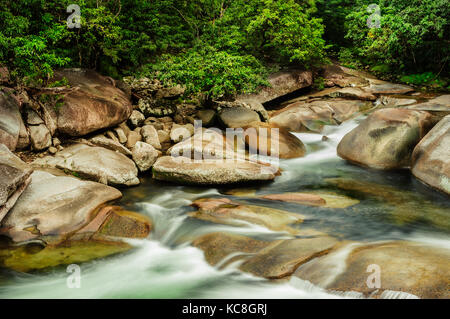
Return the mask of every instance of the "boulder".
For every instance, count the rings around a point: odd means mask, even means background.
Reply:
[[[367,92],[369,92],[373,94],[403,94],[408,93],[413,91],[415,90],[411,87],[406,85],[392,83],[376,79],[368,79],[370,83],[370,85],[369,86],[364,88]]]
[[[65,69],[55,72],[55,80],[67,79],[71,87],[71,91],[63,96],[62,105],[55,113],[51,105],[45,105],[45,108],[56,124],[59,133],[71,136],[81,136],[102,129],[115,126],[128,119],[132,112],[132,106],[125,93],[121,90],[113,86],[113,83],[106,78],[91,70],[77,69]]]
[[[411,163],[411,155],[413,150],[416,145],[431,128],[434,124],[429,113],[421,111],[416,111],[404,109],[392,108],[378,110],[370,115],[354,129],[344,136],[337,148],[337,152],[340,157],[354,163],[378,169],[392,169],[409,167]]]
[[[32,169],[15,155],[4,145],[0,143],[0,223],[7,213],[12,208],[31,180],[29,176],[31,175]]]
[[[370,101],[374,101],[378,98],[375,95],[368,91],[364,88],[354,87],[347,87],[343,88],[331,88],[320,91],[309,96],[311,98],[320,98],[324,97],[339,98],[337,97],[343,98],[356,99]]]
[[[216,113],[214,110],[208,109],[204,109],[206,110],[199,110],[196,115],[198,119],[202,121],[202,126],[207,127],[214,125],[214,124],[216,117]]]
[[[372,107],[372,102],[354,100],[335,99],[331,100],[300,101],[289,105],[284,108],[273,113],[269,123],[277,127],[282,128],[295,132],[302,132],[307,131],[320,132],[324,125],[335,125],[343,122],[357,115],[362,111]]]
[[[235,107],[223,108],[219,113],[219,118],[223,124],[227,127],[232,128],[242,128],[248,125],[253,122],[260,122],[260,118],[257,112],[248,108],[240,106],[241,107]]]
[[[445,193],[450,194],[450,115],[447,115],[433,127],[417,145],[414,149],[412,156],[412,171],[413,175],[426,184],[431,186]]]
[[[354,247],[346,257],[344,265],[339,264],[336,268],[329,264],[325,258],[319,258],[309,265],[299,268],[295,275],[301,278],[323,286],[329,290],[340,291],[354,291],[363,293],[367,296],[384,298],[395,293],[411,294],[423,298],[449,298],[450,272],[450,255],[448,250],[444,248],[438,248],[419,243],[398,241],[394,242],[377,243]],[[376,268],[369,270],[371,265],[375,265],[380,271],[380,288],[370,287],[367,283]],[[326,272],[326,268],[339,269],[337,273]]]
[[[267,155],[286,159],[300,157],[304,156],[307,150],[301,140],[296,137],[284,128],[273,128],[269,124],[261,122],[257,122],[245,127],[245,139],[246,143],[249,147],[250,151],[254,152],[260,155]]]
[[[144,125],[141,130],[141,134],[145,143],[149,144],[154,147],[154,148],[159,150],[161,149],[161,145],[159,139],[158,134],[155,128],[151,125]]]
[[[21,129],[24,125],[23,122],[16,99],[11,96],[11,92],[7,92],[3,90],[0,90],[0,144],[3,144],[11,150],[14,151],[17,146]]]
[[[285,95],[293,92],[303,88],[311,86],[313,82],[313,76],[311,71],[307,71],[295,69],[291,69],[274,73],[269,76],[268,79],[270,86],[262,88],[259,93],[253,94],[241,95],[236,98],[243,101],[248,100],[255,100],[260,103],[264,103]]]
[[[218,185],[259,181],[268,181],[273,180],[278,172],[278,169],[271,166],[250,161],[237,159],[235,160],[211,159],[205,160],[192,160],[185,157],[180,157],[164,156],[159,158],[153,166],[153,177],[156,179],[182,184],[209,185]]]
[[[326,86],[338,86],[342,88],[347,87],[359,87],[366,86],[370,83],[368,80],[362,77],[357,76],[346,73],[344,71],[340,66],[336,65],[328,65],[324,67],[323,74],[324,81]]]
[[[157,150],[149,144],[142,142],[137,142],[132,151],[132,156],[133,160],[141,172],[144,172],[150,169],[157,159],[159,155]]]
[[[426,102],[413,105],[407,107],[408,109],[426,111],[433,115],[439,120],[446,116],[450,114],[450,95],[444,95],[437,97]]]
[[[3,221],[0,233],[9,237],[15,242],[24,242],[39,238],[45,241],[57,241],[62,240],[64,236],[79,229],[91,220],[91,215],[100,205],[120,198],[121,194],[118,190],[98,183],[82,181],[72,177],[57,176],[41,171],[36,171],[31,175],[32,181]]]
[[[193,202],[192,206],[198,208],[198,211],[189,214],[189,216],[199,219],[217,223],[239,226],[243,224],[241,221],[259,225],[275,231],[284,231],[295,234],[299,231],[288,226],[292,224],[298,224],[302,222],[304,218],[302,215],[266,207],[253,205],[244,205],[230,200],[226,198],[207,198],[197,200]]]
[[[38,151],[46,149],[52,145],[52,137],[49,130],[48,129],[45,125],[46,124],[42,124],[38,125],[31,125],[27,128],[29,129],[31,145],[33,149]]]
[[[100,147],[92,147],[82,144],[75,144],[66,148],[55,156],[48,156],[34,161],[33,165],[40,167],[51,167],[69,171],[84,178],[99,182],[105,184],[130,186],[139,184],[139,180],[137,176],[138,171],[134,162],[123,154]]]

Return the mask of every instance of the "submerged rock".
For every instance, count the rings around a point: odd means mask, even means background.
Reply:
[[[137,176],[138,172],[137,168],[134,162],[125,155],[100,147],[92,147],[82,144],[75,144],[66,148],[55,156],[48,156],[34,161],[32,165],[43,167],[54,167],[72,172],[85,178],[100,182],[104,184],[119,185],[123,185],[130,186],[139,184],[139,180]]]
[[[376,111],[367,117],[360,125],[344,136],[337,148],[337,152],[339,156],[351,162],[370,167],[380,169],[391,169],[409,167],[411,163],[411,155],[414,148],[421,139],[431,128],[434,124],[429,113],[404,109],[393,109],[389,108]]]
[[[20,196],[31,181],[30,176],[33,171],[28,165],[23,162],[16,156],[4,145],[0,143],[0,223],[7,213],[14,205]]]
[[[431,129],[425,137],[416,146],[412,155],[412,173],[421,181],[445,193],[450,194],[450,115],[447,115]]]
[[[278,169],[271,166],[250,161],[238,159],[234,160],[215,159],[201,160],[192,160],[182,156],[178,157],[164,156],[159,158],[153,166],[153,176],[155,179],[182,184],[211,185],[218,185],[238,183],[258,181],[268,181],[273,180],[278,172]]]
[[[232,201],[226,198],[213,198],[211,199],[201,199],[194,201],[192,205],[198,208],[198,212],[190,213],[189,215],[196,218],[217,223],[235,225],[243,225],[238,221],[243,221],[263,226],[274,231],[286,231],[295,235],[298,231],[296,229],[289,227],[289,225],[303,222],[304,216],[297,214],[271,208],[261,206],[240,204]]]
[[[299,266],[319,256],[326,254],[338,244],[337,240],[331,237],[320,237],[316,238],[311,238],[284,240],[276,241],[269,246],[260,250],[257,254],[246,261],[241,265],[240,269],[244,271],[249,272],[257,276],[272,279],[280,279],[292,275]]]
[[[329,264],[325,258],[316,259],[309,267],[302,267],[296,272],[296,276],[319,285],[325,283],[324,288],[336,291],[353,291],[362,292],[367,296],[384,298],[388,296],[387,292],[407,293],[423,298],[449,298],[450,296],[448,288],[450,284],[450,255],[447,249],[433,247],[418,243],[400,241],[396,242],[377,243],[369,245],[354,247],[344,259],[344,268],[341,266],[336,268]],[[369,287],[368,282],[372,283],[369,276],[373,275],[377,268],[380,272],[380,287]],[[338,273],[329,273],[325,268],[340,269]]]

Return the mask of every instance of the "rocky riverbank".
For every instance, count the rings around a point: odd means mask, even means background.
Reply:
[[[153,222],[146,217],[115,205],[124,188],[139,185],[143,176],[182,185],[225,185],[273,181],[284,172],[266,156],[290,159],[305,156],[309,150],[292,132],[321,133],[325,125],[337,125],[364,114],[368,117],[341,140],[337,148],[338,155],[354,164],[380,170],[409,169],[419,181],[448,196],[450,192],[450,95],[433,96],[415,92],[411,87],[380,81],[369,75],[335,65],[324,67],[318,75],[308,71],[290,70],[270,75],[271,86],[256,94],[239,96],[235,101],[207,101],[183,99],[184,89],[180,86],[168,88],[146,78],[117,81],[88,70],[70,69],[58,71],[55,80],[67,79],[69,86],[59,88],[23,91],[9,87],[6,78],[0,92],[0,187],[0,266],[20,271],[28,271],[84,261],[125,251],[132,248],[123,238],[146,238],[151,232]],[[306,219],[303,215],[218,197],[197,199],[192,205],[196,209],[189,217],[208,222],[237,226],[243,222],[295,236],[290,239],[264,241],[223,232],[207,234],[193,239],[193,245],[203,250],[207,261],[213,265],[241,261],[240,270],[265,278],[283,280],[297,276],[332,291],[357,291],[370,297],[386,297],[393,291],[401,291],[424,298],[436,297],[448,298],[448,251],[444,249],[428,249],[419,243],[395,241],[384,243],[347,242],[313,229],[300,230],[292,226],[300,224]],[[358,203],[357,199],[337,194],[310,192],[258,194],[240,190],[233,195],[267,201],[275,201],[331,209],[347,208]],[[402,275],[385,277],[383,289],[368,289],[364,281],[366,261],[389,268],[389,274],[395,274],[394,268],[411,260]],[[347,263],[339,275],[326,271],[336,254],[347,254]],[[227,137],[227,128],[240,128],[247,133],[241,140]],[[323,76],[326,89],[316,92],[311,88],[314,76]],[[421,279],[415,276],[422,264],[427,268]],[[240,251],[243,255],[237,255],[224,263],[224,258]]]

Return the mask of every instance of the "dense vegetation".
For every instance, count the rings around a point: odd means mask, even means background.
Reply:
[[[431,82],[448,76],[450,3],[446,0],[380,0],[380,28],[369,28],[366,21],[372,13],[366,9],[374,0],[111,0],[1,0],[0,5],[0,63],[7,66],[16,80],[35,85],[45,84],[51,78],[53,69],[59,67],[82,67],[95,68],[114,77],[139,73],[158,78],[166,83],[180,83],[187,87],[188,93],[203,92],[214,98],[239,92],[249,92],[264,84],[267,73],[281,66],[292,64],[310,68],[326,62],[328,56],[339,57],[345,64],[357,67],[369,66],[375,71],[403,76],[402,80],[414,83]],[[65,10],[73,2],[81,7],[81,28],[68,28],[66,22],[70,14]]]

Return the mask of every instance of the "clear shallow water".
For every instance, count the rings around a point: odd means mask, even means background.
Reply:
[[[358,124],[358,120],[343,123],[340,127],[326,127],[322,134],[303,133],[295,135],[307,145],[308,155],[302,158],[281,161],[280,165],[283,172],[272,184],[248,185],[242,187],[263,194],[302,191],[326,191],[348,196],[358,200],[359,204],[343,209],[330,209],[244,197],[224,195],[229,189],[184,187],[160,183],[147,179],[138,187],[125,190],[121,204],[130,209],[147,215],[153,220],[154,228],[148,239],[129,241],[135,248],[128,252],[100,260],[92,261],[81,265],[81,289],[68,289],[66,283],[68,275],[64,266],[46,272],[27,274],[5,272],[0,275],[0,298],[328,298],[359,297],[353,294],[335,295],[298,278],[282,282],[272,282],[237,271],[238,264],[232,264],[223,269],[208,265],[201,251],[189,245],[193,239],[203,234],[219,231],[232,232],[267,240],[291,237],[286,233],[277,233],[260,226],[248,224],[238,227],[213,224],[188,218],[186,213],[194,210],[189,205],[197,198],[224,196],[241,202],[276,208],[303,214],[306,218],[301,227],[312,228],[340,238],[362,242],[395,239],[412,240],[450,249],[449,233],[450,205],[448,198],[429,189],[413,178],[408,171],[383,172],[365,169],[350,165],[336,156],[336,147],[342,137]],[[334,265],[329,271],[338,273],[346,256],[345,252],[329,256]],[[322,140],[322,135],[328,136],[327,140]]]

